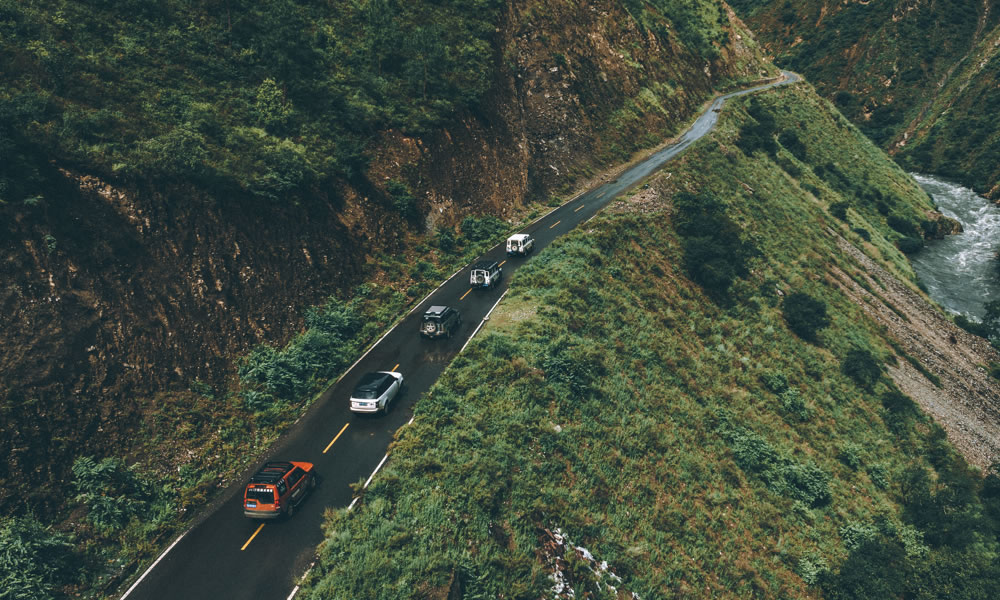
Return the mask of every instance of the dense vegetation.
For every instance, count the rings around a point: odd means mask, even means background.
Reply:
[[[0,59],[8,66],[0,96],[0,200],[20,202],[39,193],[42,161],[54,160],[106,178],[170,182],[184,181],[222,193],[246,193],[277,201],[325,194],[332,179],[356,177],[366,169],[365,149],[374,133],[394,128],[412,135],[426,133],[464,112],[475,114],[496,79],[500,0],[451,0],[429,3],[375,0],[337,4],[304,0],[196,2],[173,0],[92,3],[72,0],[50,0],[28,3],[5,0],[0,5]],[[667,37],[670,27],[691,50],[713,59],[725,37],[726,16],[718,3],[660,0],[629,3],[628,10],[644,25]]]
[[[738,56],[731,53],[727,12],[720,3],[680,0],[608,4],[612,17],[566,3],[502,3],[496,0],[449,0],[427,3],[373,0],[334,4],[312,0],[138,1],[0,0],[0,54],[5,78],[0,90],[0,211],[8,219],[16,275],[86,296],[86,308],[99,323],[75,337],[59,327],[60,314],[31,315],[32,324],[48,319],[75,367],[88,364],[77,359],[113,337],[96,334],[121,302],[140,313],[139,328],[169,336],[205,305],[189,305],[212,279],[228,309],[226,333],[203,321],[193,326],[213,342],[187,335],[180,352],[191,364],[165,364],[155,347],[133,363],[174,375],[126,382],[127,400],[106,392],[107,380],[132,374],[120,348],[97,348],[111,356],[108,379],[98,378],[99,397],[78,392],[88,373],[54,374],[45,395],[18,381],[0,393],[4,428],[20,432],[17,458],[6,464],[0,501],[20,516],[5,535],[19,548],[39,539],[59,552],[26,553],[15,564],[52,594],[109,595],[179,527],[295,419],[314,395],[414,300],[533,209],[517,210],[631,154],[673,133],[719,81],[759,77],[767,70],[745,37]],[[570,172],[542,185],[534,155],[506,168],[526,171],[537,197],[484,198],[436,180],[453,157],[430,146],[465,126],[495,146],[543,143],[571,128],[573,140],[600,138],[585,152],[573,152]],[[342,220],[356,219],[343,247],[359,248],[355,261],[316,288],[313,256],[297,273],[253,273],[263,262],[240,236],[259,229],[225,230],[214,225],[236,214],[247,222],[291,215],[336,226],[327,237],[347,236]],[[559,70],[546,85],[565,90],[578,122],[557,122],[530,105],[508,122],[496,98],[524,101],[523,90],[500,89],[550,73]],[[266,314],[236,314],[256,299],[240,296],[239,280],[266,294],[265,276],[303,277],[311,287]],[[20,425],[69,397],[94,411],[41,432]],[[424,155],[393,156],[397,173],[371,172],[393,140],[422,142]],[[425,220],[430,193],[462,199],[439,221]],[[188,270],[195,292],[157,289],[172,267]],[[14,313],[33,302],[30,285],[10,285],[3,303]],[[400,235],[386,243],[352,246],[388,221]],[[115,440],[94,433],[83,450],[79,436],[100,428],[109,413],[115,415]],[[95,206],[87,227],[58,208]],[[285,228],[263,244],[292,246],[299,230]],[[203,353],[230,363],[231,372],[209,372]],[[526,118],[545,123],[546,131],[518,130]],[[480,215],[503,201],[504,220]],[[49,340],[23,336],[42,355]],[[285,328],[250,325],[259,318],[286,323]],[[158,293],[170,309],[153,319]],[[323,298],[336,289],[329,301],[310,310],[301,304]],[[600,35],[562,40],[588,27]],[[24,358],[18,347],[3,357]],[[363,276],[380,282],[357,285]]]
[[[229,189],[281,201],[322,191],[332,177],[350,177],[364,167],[364,147],[373,132],[394,127],[411,132],[427,131],[461,110],[474,110],[491,84],[494,66],[492,39],[501,5],[497,0],[450,0],[431,4],[380,0],[340,4],[332,11],[327,3],[291,0],[211,2],[207,4],[176,0],[95,3],[61,0],[26,3],[6,0],[0,4],[0,58],[8,67],[0,97],[0,120],[4,128],[0,199],[17,202],[36,193],[39,159],[47,158],[110,178],[192,182],[222,192]]]
[[[916,133],[899,154],[902,162],[908,169],[941,174],[964,182],[994,200],[1000,199],[1000,124],[994,116],[1000,113],[1000,89],[995,84],[994,75],[1000,67],[1000,54],[995,43],[1000,33],[999,27],[963,65],[958,77],[954,78],[918,124]],[[994,11],[1000,12],[1000,7],[994,7]]]
[[[608,215],[556,242],[519,271],[511,290],[484,331],[417,407],[416,421],[401,432],[387,464],[354,511],[333,511],[308,597],[440,597],[458,584],[466,597],[536,598],[566,587],[598,597],[778,597],[883,598],[901,593],[914,598],[985,598],[1000,593],[1000,576],[992,559],[999,546],[997,476],[982,479],[951,449],[942,431],[883,375],[882,364],[896,359],[894,345],[823,273],[858,269],[837,251],[828,227],[850,237],[904,279],[913,279],[908,265],[889,240],[899,237],[864,193],[875,188],[899,215],[917,215],[929,205],[926,195],[852,128],[804,91],[785,91],[762,96],[753,110],[771,115],[777,131],[795,131],[809,160],[800,160],[778,143],[775,154],[738,151],[732,146],[748,116],[724,119],[714,140],[696,146],[653,187],[679,201],[672,224],[661,213]],[[727,210],[706,214],[760,251],[755,257],[734,255],[732,269],[748,261],[725,289],[692,281],[690,233],[681,233],[694,196]],[[829,162],[859,185],[847,190],[813,172]],[[868,232],[869,243],[826,211],[835,202],[848,202],[851,224]],[[553,556],[552,532],[587,550]]]
[[[778,64],[804,73],[826,97],[878,144],[894,149],[908,168],[958,178],[982,192],[1000,193],[1000,158],[997,154],[1000,124],[994,117],[1000,107],[1000,94],[993,83],[999,57],[995,42],[1000,34],[1000,5],[992,0],[936,0],[918,3],[890,2],[852,2],[836,4],[782,0],[735,0],[731,3],[765,44],[774,50]]]

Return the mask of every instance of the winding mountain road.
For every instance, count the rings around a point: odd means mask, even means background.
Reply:
[[[444,283],[371,348],[338,382],[328,388],[286,435],[268,453],[267,459],[313,461],[323,483],[304,501],[292,519],[263,523],[243,518],[241,503],[245,481],[235,481],[186,533],[174,541],[120,598],[141,600],[281,600],[295,596],[297,579],[308,569],[323,538],[321,525],[324,508],[349,506],[353,496],[348,484],[368,479],[382,465],[395,432],[411,419],[413,403],[428,390],[498,302],[512,275],[525,258],[506,259],[504,245],[497,245],[480,258],[503,261],[504,280],[493,290],[470,290],[467,267]],[[580,195],[521,230],[536,238],[536,252],[589,218],[617,196],[637,184],[715,127],[722,104],[729,98],[800,81],[799,75],[784,71],[782,80],[719,96],[678,141],[658,151],[621,174],[617,179]],[[406,376],[407,389],[384,418],[353,415],[347,407],[349,394],[364,372],[395,369]],[[431,305],[447,305],[460,309],[465,324],[451,340],[423,340],[417,332],[421,314]]]

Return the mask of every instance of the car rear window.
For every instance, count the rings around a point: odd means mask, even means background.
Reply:
[[[274,494],[273,489],[267,488],[248,488],[246,494],[246,500],[254,500],[260,503],[270,504],[274,504]]]
[[[363,377],[355,389],[353,397],[359,399],[377,399],[380,395],[379,389],[387,377],[386,375],[377,373],[370,373]]]
[[[359,387],[353,395],[354,398],[361,399],[375,399],[379,397],[378,388],[361,388]]]

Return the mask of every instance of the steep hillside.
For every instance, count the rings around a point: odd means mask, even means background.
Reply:
[[[575,598],[987,598],[1000,593],[1000,575],[992,558],[998,548],[1000,480],[993,474],[983,480],[948,441],[959,443],[975,465],[996,461],[1000,387],[979,366],[999,357],[942,318],[929,329],[921,323],[936,312],[915,287],[909,265],[895,246],[907,237],[899,223],[934,220],[929,199],[908,176],[806,86],[767,93],[725,110],[718,130],[612,210],[543,251],[519,271],[489,324],[416,408],[415,422],[401,431],[386,463],[353,511],[334,511],[305,598]],[[977,423],[991,432],[983,455],[966,433]],[[940,346],[953,348],[954,359],[932,362],[917,354],[926,345],[932,358]],[[904,395],[918,379],[927,395]],[[990,416],[973,415],[972,404]]]
[[[469,214],[511,215],[532,200],[545,200],[592,170],[671,135],[717,85],[774,72],[757,59],[746,35],[716,3],[689,14],[668,1],[637,5],[462,0],[428,4],[377,0],[331,9],[324,3],[284,1],[187,4],[53,1],[0,6],[0,59],[8,67],[0,96],[3,289],[2,351],[0,506],[26,502],[40,509],[60,503],[66,469],[76,455],[123,452],[143,415],[155,412],[191,387],[223,396],[237,359],[259,343],[282,345],[303,325],[302,309],[373,278],[383,256],[404,254],[428,233],[451,229]],[[387,280],[392,289],[412,299],[431,283],[408,271]],[[425,259],[450,266],[457,258],[431,251]]]
[[[465,0],[424,3],[374,0],[336,5],[300,0],[184,2],[46,0],[32,3],[0,2],[0,61],[5,65],[0,97],[0,272],[3,276],[0,364],[0,508],[27,518],[0,521],[0,546],[26,548],[37,541],[40,554],[22,574],[47,594],[56,589],[112,590],[132,560],[156,552],[158,543],[294,420],[306,401],[416,298],[537,206],[567,193],[583,179],[675,134],[715,89],[775,75],[740,22],[721,3],[660,0],[647,3]]]
[[[899,157],[908,168],[955,177],[996,199],[1000,197],[1000,169],[996,147],[1000,134],[1000,123],[993,117],[1000,102],[995,83],[996,64],[1000,50],[1000,5],[993,0],[969,0],[917,2],[851,2],[738,0],[732,3],[780,64],[803,73],[870,137]]]

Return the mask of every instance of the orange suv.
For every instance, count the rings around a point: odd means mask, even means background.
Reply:
[[[272,519],[284,516],[292,517],[296,508],[316,484],[316,475],[313,463],[303,462],[268,462],[251,478],[245,490],[243,503],[244,515],[249,518]]]

